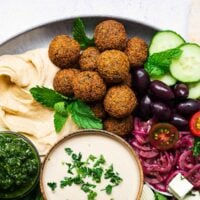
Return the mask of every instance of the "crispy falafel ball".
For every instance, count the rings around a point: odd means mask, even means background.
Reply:
[[[107,20],[102,22],[97,25],[94,32],[94,36],[95,44],[100,51],[102,51],[112,49],[124,50],[126,45],[127,39],[126,31],[124,25],[121,23],[117,21],[113,20]]]
[[[106,117],[106,113],[102,102],[94,102],[96,103],[92,103],[89,105],[91,109],[94,113],[97,118],[104,119]]]
[[[75,97],[84,101],[89,102],[101,100],[105,95],[106,91],[106,86],[103,80],[97,72],[91,71],[82,71],[84,72],[80,72],[73,80],[73,89]]]
[[[97,65],[98,71],[107,83],[118,83],[122,82],[126,80],[128,76],[130,67],[129,68],[129,63],[128,58],[124,53],[118,50],[107,50],[100,54],[97,59]]]
[[[130,133],[131,133],[131,132],[133,128],[133,117],[130,115],[126,117],[121,119],[117,119],[112,117],[107,118],[103,123],[104,127],[105,130],[111,132],[120,136],[124,136]]]
[[[58,35],[52,40],[49,46],[49,50],[48,52],[50,60],[57,66],[61,68],[68,68],[74,64],[77,63],[80,55],[80,46],[78,42],[67,35]]]
[[[109,115],[116,118],[122,118],[127,116],[131,114],[136,106],[137,102],[136,96],[135,95],[133,91],[126,85],[121,85],[117,86],[114,86],[109,89],[104,99],[104,106],[106,113],[107,111]]]
[[[138,37],[133,37],[127,42],[127,46],[125,50],[126,55],[127,55],[131,66],[140,66],[144,65],[145,62],[147,58],[148,54],[148,46],[146,42],[142,39]]]
[[[94,71],[97,69],[97,63],[96,65],[97,58],[100,53],[98,49],[94,47],[89,47],[83,51],[80,57],[79,64],[80,64],[80,68],[85,71],[85,70],[89,70]]]
[[[53,86],[55,90],[56,91],[64,95],[69,96],[73,95],[73,93],[72,82],[74,78],[80,71],[76,69],[68,68],[70,69],[67,69],[59,70],[56,74],[53,81]]]

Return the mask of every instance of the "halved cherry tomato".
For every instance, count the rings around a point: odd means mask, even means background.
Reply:
[[[179,133],[176,127],[168,123],[158,123],[154,125],[153,125],[151,129],[150,128],[149,136],[149,140],[152,145],[156,148],[160,150],[167,150],[173,148],[176,144],[179,139]]]
[[[199,136],[200,138],[200,111],[198,112],[196,112],[192,117],[190,121],[190,129],[192,133],[196,136]]]

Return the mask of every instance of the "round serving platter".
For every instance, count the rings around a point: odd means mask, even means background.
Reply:
[[[68,19],[57,21],[42,25],[27,31],[16,36],[8,40],[0,45],[0,55],[11,54],[19,54],[33,49],[49,47],[48,46],[53,37],[59,34],[66,34],[71,35],[73,22],[75,18]],[[127,31],[128,37],[138,36],[149,42],[157,30],[154,28],[144,24],[133,21],[129,19],[125,19],[117,17],[112,17],[122,23],[123,23]],[[92,36],[95,26],[100,22],[107,19],[113,18],[111,17],[94,16],[96,17],[81,17],[86,25],[86,31],[88,35]],[[141,185],[139,191],[139,197],[141,193]]]

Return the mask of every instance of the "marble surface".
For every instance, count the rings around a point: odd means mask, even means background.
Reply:
[[[71,17],[78,16],[104,15],[119,16],[141,22],[162,29],[173,29],[187,38],[188,20],[191,4],[191,0],[165,0],[161,2],[160,0],[108,0],[104,1],[98,0],[0,0],[0,25],[1,29],[0,34],[0,44],[19,33],[31,28],[48,22]]]

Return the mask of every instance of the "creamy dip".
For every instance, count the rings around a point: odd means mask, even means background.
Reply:
[[[55,147],[53,149],[48,156],[44,165],[41,179],[42,179],[41,183],[44,187],[44,191],[47,200],[87,200],[87,195],[80,188],[80,186],[74,185],[66,187],[62,189],[60,187],[60,182],[64,177],[69,176],[66,166],[61,163],[65,162],[69,162],[71,161],[70,157],[66,155],[65,148],[70,148],[77,153],[81,152],[84,160],[91,154],[98,157],[102,154],[105,158],[107,167],[113,164],[114,168],[119,174],[123,180],[121,184],[114,188],[112,194],[108,195],[104,192],[98,192],[96,200],[136,200],[140,187],[141,179],[139,167],[137,162],[134,156],[129,148],[117,140],[115,140],[109,136],[105,135],[101,133],[97,134],[89,134],[87,133],[83,135],[76,135],[69,139],[66,139],[61,143]],[[97,187],[94,191],[99,191],[104,188],[107,183],[103,178],[102,181]],[[47,184],[49,182],[56,182],[58,186],[54,192],[51,189]]]
[[[60,139],[66,135],[78,129],[77,127],[69,117],[62,131],[57,135],[54,128],[53,117],[54,112],[51,110],[46,108],[35,101],[29,91],[33,87],[37,85],[52,88],[53,79],[56,73],[60,69],[50,62],[48,55],[48,49],[37,49],[18,55],[6,55],[0,56],[0,130],[9,130],[23,133],[26,136],[35,144],[41,155],[46,154],[52,145]]]

